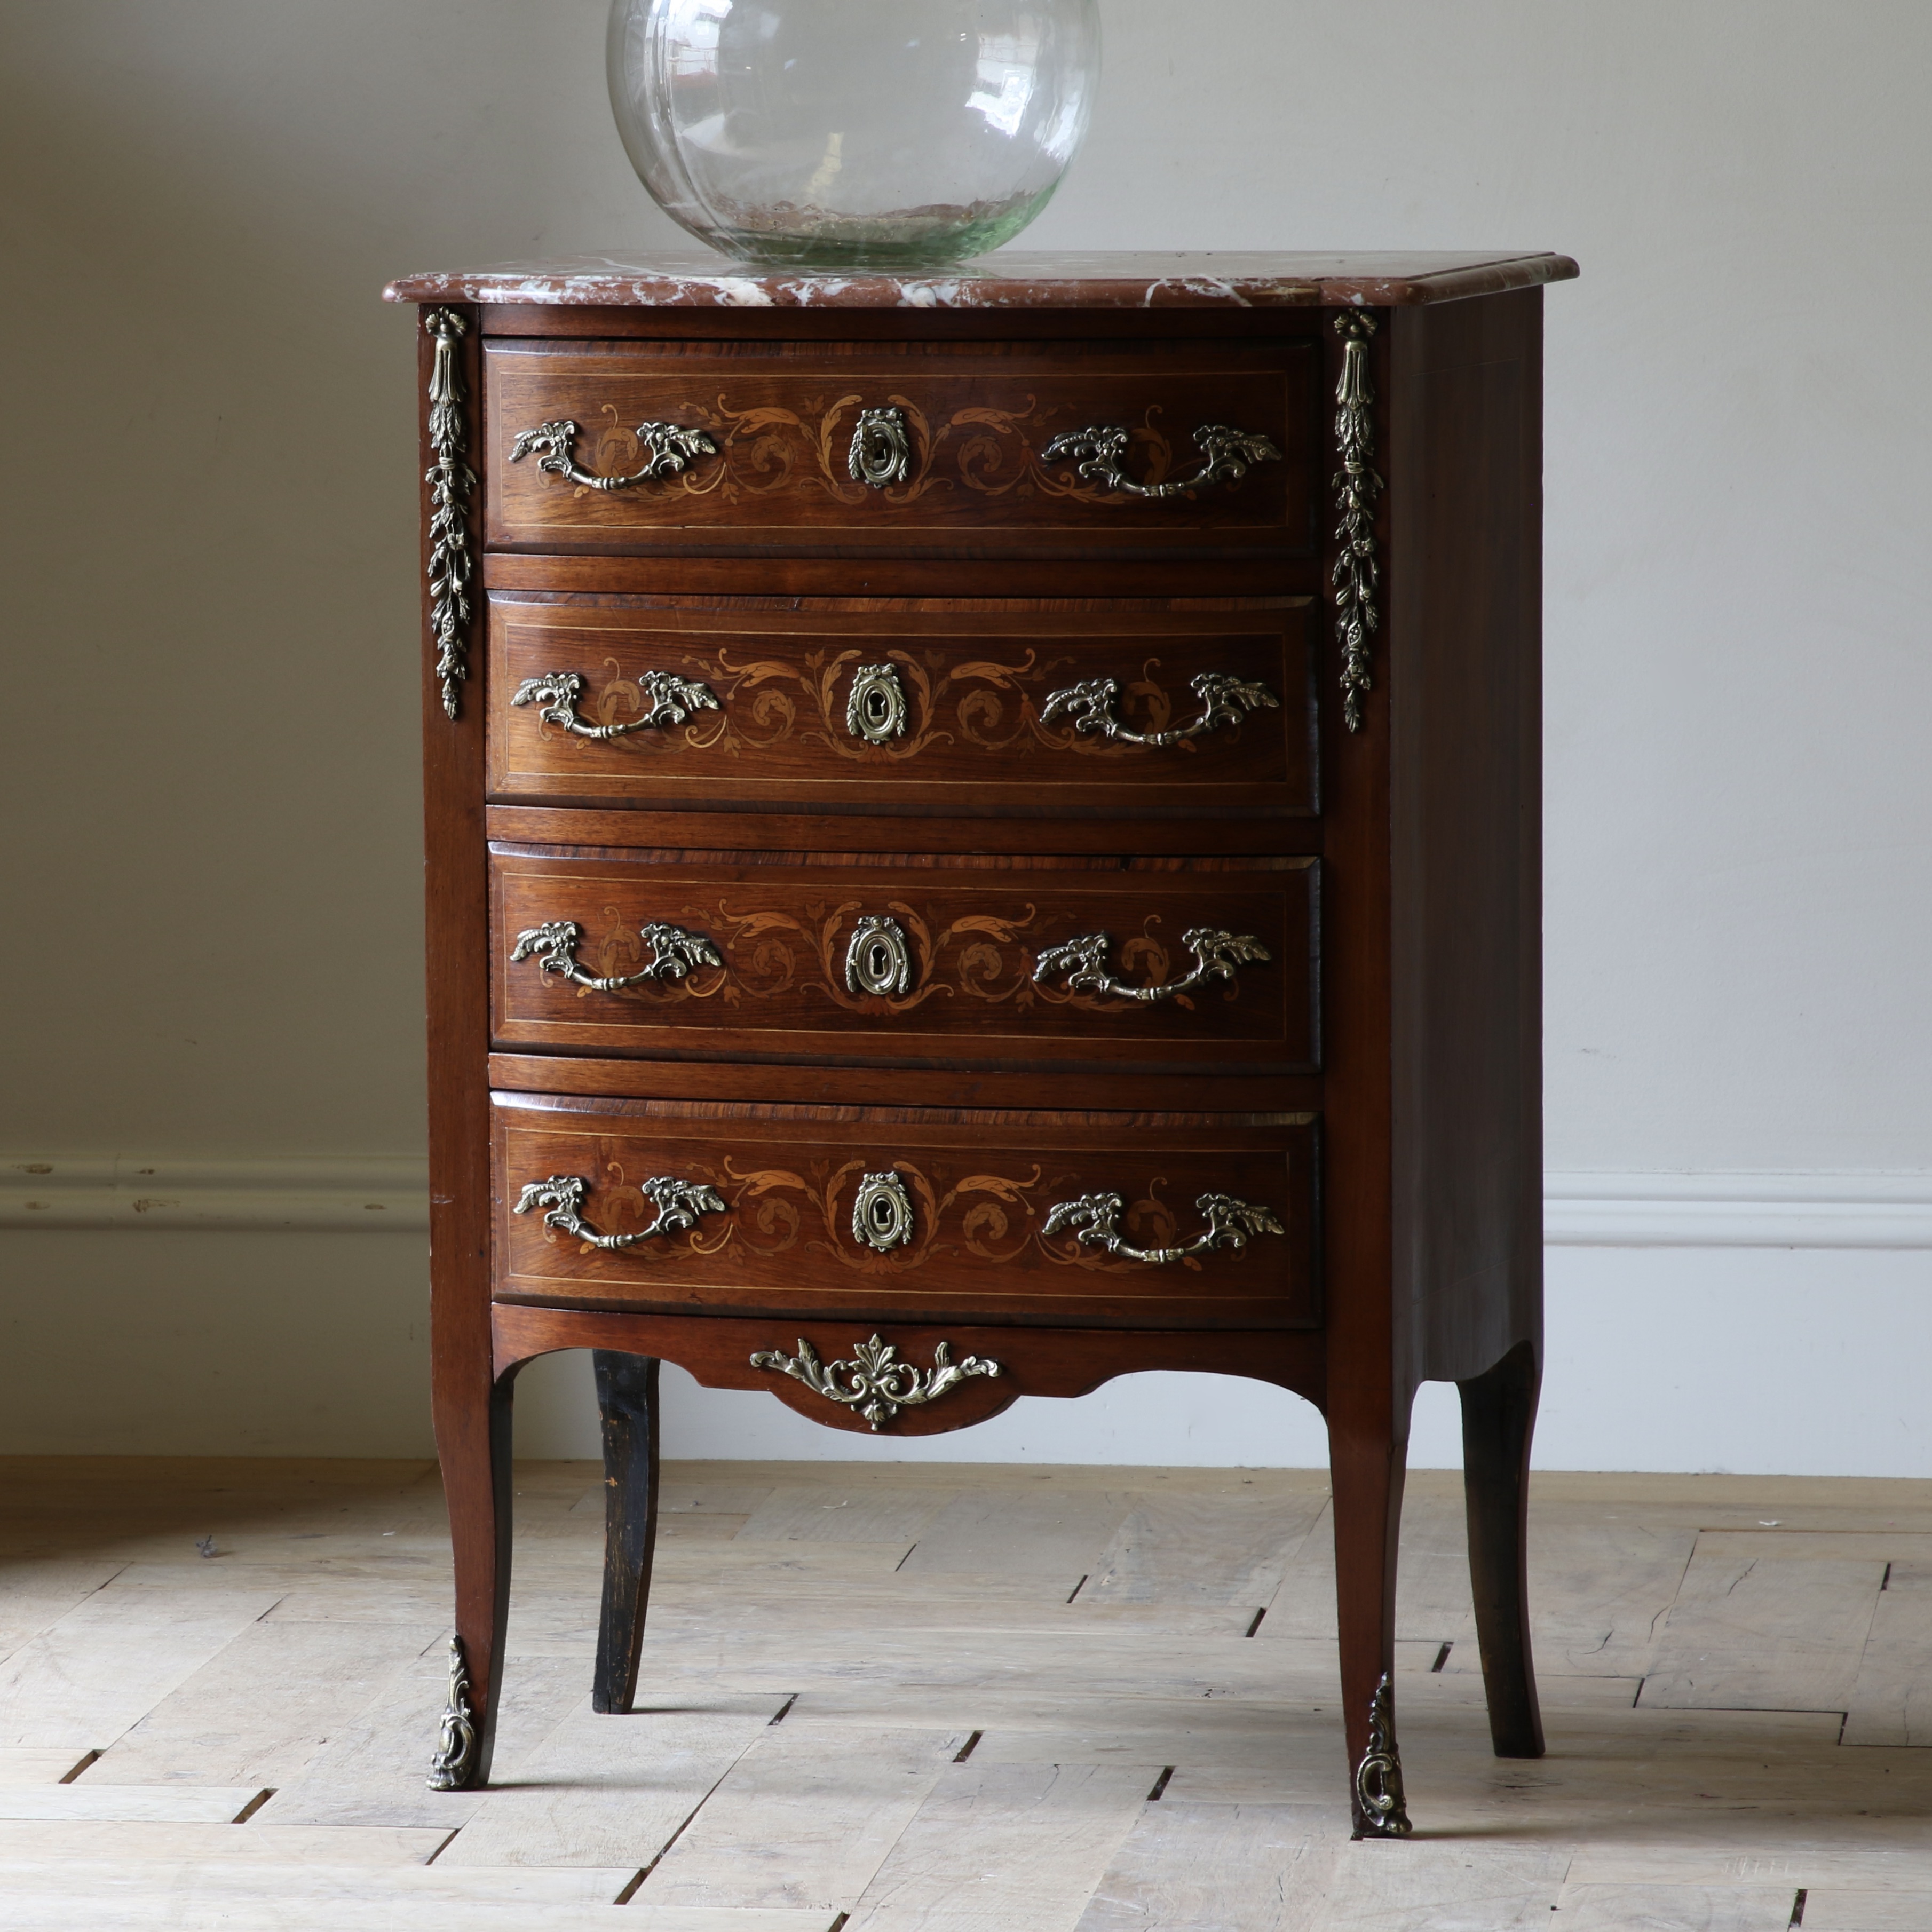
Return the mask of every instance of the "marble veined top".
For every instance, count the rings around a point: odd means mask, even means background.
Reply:
[[[1220,253],[1056,254],[1008,250],[942,268],[910,271],[811,272],[762,268],[710,254],[569,257],[400,277],[384,290],[389,301],[602,306],[724,308],[1102,308],[1415,305],[1498,292],[1571,278],[1579,272],[1573,260],[1554,253],[1450,252],[1316,254]]]

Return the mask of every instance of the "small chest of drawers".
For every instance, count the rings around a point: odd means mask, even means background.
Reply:
[[[562,1348],[593,1351],[608,1462],[608,1550],[594,1701],[621,1712],[634,1695],[656,1520],[657,1364],[675,1360],[711,1387],[764,1390],[828,1427],[909,1435],[970,1426],[1024,1396],[1072,1396],[1138,1370],[1186,1369],[1264,1378],[1318,1404],[1330,1426],[1349,1802],[1358,1836],[1408,1830],[1393,1704],[1394,1546],[1411,1398],[1431,1378],[1462,1388],[1473,1584],[1495,1747],[1506,1756],[1541,1750],[1523,1594],[1524,1486],[1540,1353],[1538,688],[1541,286],[1575,271],[1549,256],[1006,257],[945,278],[730,277],[673,262],[544,265],[403,280],[391,297],[421,304],[435,1408],[458,1564],[452,1691],[432,1780],[452,1789],[487,1779],[503,1670],[512,1388],[524,1362]]]

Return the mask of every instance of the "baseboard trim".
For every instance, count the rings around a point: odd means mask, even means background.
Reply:
[[[1547,1246],[1616,1247],[1872,1249],[1932,1249],[1932,1175],[1920,1173],[1550,1173],[1545,1176],[1545,1240]]]
[[[418,1156],[362,1156],[350,1158],[238,1159],[224,1161],[122,1158],[13,1158],[0,1163],[0,1230],[170,1232],[424,1232],[429,1224],[426,1163]]]
[[[410,1156],[183,1161],[140,1158],[10,1159],[0,1161],[0,1230],[254,1230],[313,1232],[422,1232],[428,1226],[425,1163]],[[1553,1246],[1932,1250],[1932,1176],[1924,1174],[1552,1172],[1546,1176],[1545,1243]]]

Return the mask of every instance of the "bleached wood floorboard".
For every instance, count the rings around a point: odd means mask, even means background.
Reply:
[[[1400,1845],[1348,1843],[1334,1624],[1332,1525],[1319,1473],[765,1463],[673,1466],[664,1472],[662,1544],[637,1716],[590,1713],[604,1491],[590,1465],[520,1465],[506,1696],[492,1790],[432,1793],[423,1780],[443,1695],[451,1569],[434,1472],[427,1464],[11,1462],[0,1468],[0,1932],[1485,1932],[1507,1926],[1736,1932],[1786,1925],[1802,1890],[1805,1932],[1932,1932],[1931,1750],[1932,1592],[1932,1484],[1642,1477],[1538,1478],[1531,1525],[1532,1610],[1550,1753],[1534,1764],[1490,1754],[1455,1478],[1416,1472],[1405,1508],[1396,1700],[1417,1838]]]
[[[620,1866],[640,1870],[656,1859],[782,1707],[782,1696],[680,1698],[665,1706],[649,1696],[640,1709],[625,1715],[593,1714],[586,1697],[533,1752],[526,1754],[482,1797],[481,1806],[438,1861],[453,1865]]]
[[[0,1820],[134,1822],[227,1824],[235,1822],[266,1794],[260,1786],[215,1787],[188,1785],[118,1785],[85,1780],[77,1783],[0,1787]]]
[[[1876,1603],[1852,1688],[1843,1741],[1846,1745],[1932,1745],[1932,1560],[1893,1560]]]
[[[1593,1885],[1565,1886],[1556,1898],[1555,1923],[1568,1932],[1783,1932],[1790,1924],[1795,1894],[1780,1886],[1722,1888]]]
[[[1667,1707],[1847,1710],[1886,1570],[1882,1558],[1826,1556],[1796,1561],[1781,1560],[1760,1548],[1738,1550],[1734,1543],[1706,1552],[1702,1538],[1660,1634],[1640,1701],[1646,1706]]]
[[[110,1603],[102,1592],[91,1595],[0,1664],[0,1744],[61,1744],[80,1737],[92,1748],[106,1749],[140,1721],[159,1701],[208,1662],[274,1606],[274,1594],[228,1590],[193,1594],[129,1588]]]
[[[1323,1500],[1311,1497],[1294,1508],[1270,1497],[1242,1495],[1223,1498],[1166,1492],[1130,1494],[1130,1510],[1098,1559],[1099,1567],[1080,1592],[1079,1602],[1168,1606],[1192,1603],[1257,1610],[1277,1596],[1292,1560],[1323,1515]]]
[[[355,1827],[338,1829],[273,1825],[70,1820],[53,1821],[0,1820],[0,1875],[16,1862],[42,1862],[61,1858],[201,1863],[237,1861],[285,1867],[292,1864],[406,1866],[428,1864],[447,1833],[434,1830]]]
[[[642,1888],[639,1900],[655,1905],[842,1909],[855,1903],[966,1740],[964,1732],[842,1728],[830,1739],[808,1723],[795,1720],[766,1729],[726,1775]]]
[[[442,1662],[444,1624],[261,1622],[245,1629],[106,1751],[82,1780],[130,1785],[163,1784],[286,1785],[406,1666],[436,1646]],[[100,1600],[112,1605],[112,1588]]]
[[[330,1826],[386,1824],[454,1828],[469,1822],[484,1794],[429,1791],[424,1778],[448,1683],[446,1659],[433,1654],[406,1667],[259,1814],[265,1822]],[[495,1776],[507,1781],[584,1695],[584,1671],[572,1660],[512,1659],[500,1714]]]
[[[1932,1891],[1892,1892],[1837,1887],[1824,1887],[1808,1892],[1802,1924],[1804,1932],[1922,1932],[1932,1924]]]
[[[90,1748],[69,1746],[0,1746],[0,1789],[56,1784],[77,1772],[91,1759]]]
[[[127,1874],[122,1897],[43,1892],[9,1900],[7,1932],[73,1932],[77,1921],[92,1932],[182,1932],[182,1928],[222,1928],[222,1932],[610,1932],[614,1925],[624,1932],[828,1932],[823,1914],[671,1909],[659,1912],[628,1909],[622,1920],[614,1920],[609,1903],[556,1906],[397,1894],[332,1898],[234,1898],[225,1890],[211,1892],[194,1873],[183,1874],[173,1892],[155,1895],[148,1873]]]
[[[1052,1932],[1074,1924],[1114,1854],[1142,1810],[1159,1766],[976,1765],[949,1766],[864,1892],[850,1919],[849,1932],[940,1932],[945,1928],[1002,1928],[1002,1932]]]

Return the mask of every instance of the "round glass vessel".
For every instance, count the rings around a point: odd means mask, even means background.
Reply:
[[[729,254],[761,264],[825,268],[943,264],[993,248],[1017,234],[1049,200],[1084,134],[1100,63],[1099,0],[613,0],[608,45],[608,76],[617,126],[635,170],[657,202],[692,233]]]

